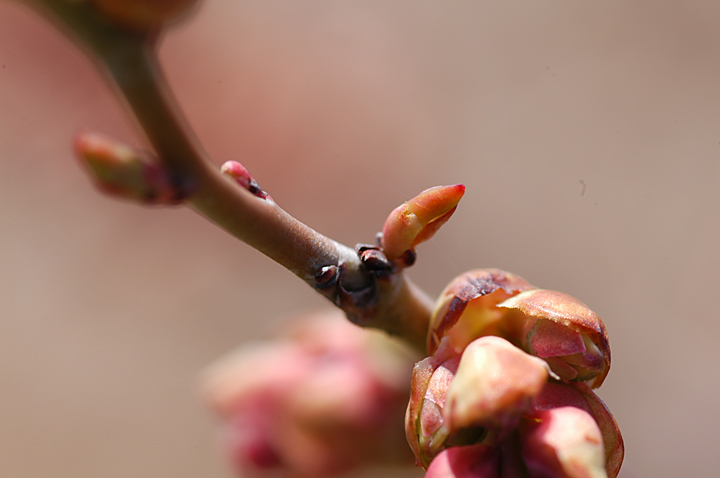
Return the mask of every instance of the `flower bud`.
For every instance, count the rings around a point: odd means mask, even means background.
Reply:
[[[447,340],[443,341],[436,354],[416,364],[411,387],[411,397],[406,418],[406,434],[420,464],[427,466],[445,447],[495,442],[501,439],[516,427],[522,415],[533,410],[535,399],[547,381],[550,369],[543,360],[525,353],[500,337],[483,337],[471,343],[459,356]]]
[[[500,452],[494,447],[479,444],[471,446],[449,448],[444,450],[432,461],[427,470],[424,478],[500,478]]]
[[[407,379],[414,356],[380,332],[370,332],[348,323],[340,310],[305,319],[278,341],[243,348],[209,370],[204,386],[206,399],[227,425],[226,444],[232,462],[243,472],[280,468],[293,476],[328,476],[373,463],[408,463],[412,458],[400,426],[408,392]]]
[[[547,410],[560,407],[571,406],[583,410],[592,416],[600,430],[603,441],[605,453],[604,462],[608,477],[615,478],[619,472],[624,456],[624,445],[622,435],[615,419],[602,401],[590,388],[586,383],[574,382],[567,384],[548,382],[537,398],[536,410]]]
[[[592,387],[599,387],[610,369],[610,351],[606,329],[600,318],[586,306],[572,297],[559,292],[537,289],[518,276],[495,269],[480,269],[463,274],[449,284],[439,298],[431,317],[428,338],[428,350],[432,353],[443,338],[448,337],[456,349],[461,350],[478,337],[492,335],[503,337],[527,352],[545,359],[555,374],[564,381],[589,381]]]
[[[420,465],[426,467],[440,451],[444,449],[450,433],[445,425],[444,414],[447,392],[453,379],[461,357],[453,351],[451,347],[441,347],[434,356],[428,357],[417,363],[413,369],[410,400],[407,409],[405,421],[407,439]]]
[[[262,199],[273,202],[272,198],[264,191],[260,187],[253,177],[244,165],[236,161],[226,161],[221,168],[221,173],[233,180],[242,187],[247,190],[252,194]]]
[[[438,186],[425,190],[409,201],[403,204],[391,212],[384,225],[382,231],[381,246],[386,257],[392,261],[399,260],[408,250],[412,251],[417,245],[431,238],[444,223],[451,217],[464,193],[465,189],[464,184],[449,186]]]
[[[541,359],[527,354],[500,337],[488,336],[476,340],[466,347],[463,353],[456,373],[447,393],[447,400],[444,412],[446,426],[451,433],[464,428],[479,427],[490,429],[497,435],[502,436],[517,425],[521,416],[533,408],[536,398],[549,378],[549,366]]]
[[[621,434],[613,417],[589,386],[599,386],[609,370],[610,354],[605,327],[599,317],[577,300],[559,292],[536,289],[520,277],[494,269],[472,271],[457,277],[442,293],[431,316],[427,349],[434,355],[416,365],[406,423],[408,438],[419,462],[428,468],[428,476],[435,478],[616,478],[624,453]]]
[[[603,440],[600,430],[590,414],[576,407],[568,406],[539,411],[531,418],[526,419],[520,432],[521,440],[521,452],[531,478],[607,478]]]
[[[185,191],[171,180],[170,176],[161,164],[148,153],[139,151],[109,137],[96,133],[85,132],[78,135],[74,144],[76,153],[102,191],[110,195],[147,204],[178,204],[189,195],[189,191]]]
[[[610,368],[610,350],[607,332],[604,324],[600,318],[583,303],[565,294],[554,291],[536,289],[523,292],[498,305],[498,307],[520,312],[525,318],[525,335],[522,340],[523,347],[531,353],[547,360],[553,371],[565,381],[588,381],[593,388],[600,387]]]
[[[517,275],[496,269],[480,269],[467,272],[459,276],[449,283],[438,299],[430,320],[428,339],[428,352],[433,354],[443,338],[447,336],[455,348],[461,350],[475,339],[484,335],[498,335],[509,339],[520,334],[524,323],[505,320],[507,314],[496,305],[523,291],[531,289],[534,287]]]

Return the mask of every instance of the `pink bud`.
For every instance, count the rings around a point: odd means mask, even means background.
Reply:
[[[496,448],[480,444],[471,446],[449,448],[442,451],[429,466],[424,478],[501,478],[500,471],[500,454]]]
[[[553,291],[537,289],[518,276],[496,269],[479,269],[460,275],[449,284],[438,299],[431,317],[428,338],[428,350],[432,353],[443,338],[447,337],[459,351],[478,337],[492,335],[503,337],[527,352],[545,359],[555,374],[565,381],[589,381],[592,387],[599,387],[610,369],[610,351],[606,329],[601,319],[585,305],[568,295]]]
[[[522,455],[532,478],[607,478],[605,466],[605,455],[603,445],[603,438],[597,424],[590,414],[576,407],[560,407],[541,411],[525,421],[520,433]]]
[[[575,407],[585,411],[593,417],[599,428],[603,438],[605,453],[605,465],[607,473],[610,478],[615,478],[618,474],[622,464],[624,455],[624,442],[619,427],[613,416],[599,397],[584,383],[576,382],[565,384],[551,382],[546,384],[537,399],[536,408],[540,410],[548,410],[553,408],[569,406]]]
[[[609,371],[611,362],[608,335],[604,324],[598,316],[584,304],[571,296],[555,291],[536,289],[523,292],[497,305],[501,308],[521,312],[526,320],[525,328],[526,334],[521,342],[529,352],[546,359],[555,373],[565,380],[589,381],[593,388],[599,387]]]
[[[497,335],[509,338],[518,334],[525,324],[508,318],[504,311],[497,308],[498,304],[519,293],[534,287],[517,275],[496,269],[477,269],[462,274],[449,283],[438,299],[431,317],[428,338],[428,351],[432,354],[446,335],[459,351],[478,337],[485,335]]]
[[[264,191],[260,187],[253,177],[244,165],[236,161],[226,161],[221,168],[221,172],[228,177],[233,179],[238,184],[252,194],[258,197],[272,202],[272,198]]]
[[[414,198],[398,207],[390,213],[383,227],[382,232],[381,246],[386,257],[392,261],[397,261],[408,251],[412,251],[417,245],[431,238],[435,233],[453,214],[465,191],[465,186],[460,184],[451,186],[440,186],[428,189],[422,192]]]
[[[447,393],[447,401],[444,411],[446,426],[451,433],[464,428],[481,427],[489,429],[499,436],[503,436],[516,426],[522,414],[532,410],[536,399],[549,377],[549,368],[542,359],[527,354],[500,337],[488,336],[476,340],[466,347],[463,353],[456,373]]]
[[[232,462],[242,471],[280,467],[293,476],[328,476],[373,463],[407,463],[412,459],[401,426],[408,390],[407,378],[414,358],[406,349],[379,332],[371,332],[350,324],[339,310],[307,318],[288,330],[287,334],[274,342],[245,347],[211,368],[205,382],[205,398],[227,424],[226,442]]]
[[[107,136],[96,133],[85,132],[77,135],[74,144],[76,153],[83,164],[88,170],[101,190],[113,196],[133,200],[147,204],[179,204],[189,193],[173,183],[162,165],[148,153],[136,150]]]
[[[426,358],[415,365],[412,376],[410,399],[405,418],[406,436],[420,466],[426,467],[440,451],[444,449],[449,436],[449,432],[445,424],[444,414],[447,392],[451,384],[459,362],[460,356],[449,347],[441,347],[434,356]]]

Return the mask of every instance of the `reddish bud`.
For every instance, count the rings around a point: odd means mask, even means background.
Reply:
[[[233,463],[243,472],[280,467],[293,476],[328,476],[371,463],[409,463],[411,456],[399,425],[407,396],[407,378],[413,358],[405,349],[378,332],[370,332],[350,324],[339,310],[305,319],[279,340],[242,349],[210,369],[206,379],[205,394],[210,404],[227,424],[226,445]]]
[[[500,478],[500,452],[494,447],[479,444],[471,446],[449,448],[444,450],[432,461],[427,470],[424,478]]]
[[[487,428],[501,436],[516,426],[521,416],[533,408],[536,399],[549,377],[549,366],[541,359],[527,354],[500,337],[487,336],[476,340],[466,347],[463,353],[456,373],[447,393],[447,401],[444,411],[446,426],[451,433],[464,428],[475,427]]]
[[[432,478],[616,478],[624,453],[623,440],[614,418],[589,386],[600,386],[610,367],[610,353],[605,326],[597,315],[576,299],[558,292],[537,289],[518,276],[495,269],[469,271],[452,281],[438,299],[429,325],[428,350],[434,355],[416,365],[406,424],[408,438],[419,462],[427,467]],[[450,359],[462,357],[457,365]]]
[[[599,427],[590,414],[576,407],[568,406],[540,411],[530,418],[526,419],[521,430],[521,452],[531,478],[607,478],[603,440]]]
[[[576,407],[590,414],[598,425],[603,439],[605,454],[604,461],[607,473],[610,478],[615,478],[618,474],[623,461],[624,453],[624,442],[619,428],[613,416],[599,397],[591,390],[587,384],[576,382],[565,384],[551,382],[546,384],[544,388],[537,398],[536,409],[541,410],[548,410],[553,408],[569,406]]]
[[[242,187],[254,195],[258,197],[272,202],[272,198],[264,191],[260,187],[253,177],[244,165],[236,161],[226,161],[221,168],[221,173],[232,179]]]
[[[553,370],[564,380],[588,381],[593,388],[599,387],[609,371],[611,362],[608,335],[604,324],[598,316],[584,304],[571,296],[555,291],[537,289],[523,292],[498,305],[498,307],[520,312],[524,316],[526,336],[521,340],[528,351],[547,360]]]
[[[468,272],[453,280],[446,288],[437,301],[431,318],[428,339],[428,350],[432,353],[443,338],[447,337],[456,349],[461,350],[478,337],[492,335],[503,337],[527,352],[545,359],[555,374],[565,381],[588,381],[594,387],[599,387],[610,369],[610,351],[606,329],[601,319],[585,305],[568,295],[553,291],[537,289],[518,276],[496,269],[482,269]]]
[[[498,304],[522,291],[535,288],[526,281],[517,275],[497,269],[477,269],[462,274],[449,283],[436,302],[430,321],[428,340],[428,350],[432,355],[444,337],[448,337],[456,349],[461,350],[476,338],[485,335],[497,335],[507,338],[511,335],[516,335],[515,331],[523,325],[507,319],[504,311],[497,308]]]
[[[450,347],[441,347],[434,356],[426,358],[415,365],[412,376],[410,399],[405,418],[406,436],[409,444],[415,454],[417,463],[426,468],[436,455],[446,447],[446,443],[449,437],[449,432],[445,423],[444,414],[447,392],[454,377],[460,358]]]
[[[153,157],[148,153],[139,151],[109,137],[96,133],[78,133],[74,144],[76,153],[83,164],[88,170],[101,190],[113,196],[133,200],[147,204],[179,204],[189,193],[174,185],[164,167]]]
[[[387,258],[392,261],[400,260],[407,250],[412,250],[419,244],[431,238],[435,233],[453,214],[465,191],[465,185],[458,185],[433,187],[422,192],[414,198],[398,207],[390,213],[382,229],[381,246]]]

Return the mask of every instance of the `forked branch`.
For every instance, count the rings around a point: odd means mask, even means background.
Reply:
[[[361,246],[352,249],[321,234],[294,218],[265,196],[245,168],[237,163],[226,165],[222,172],[210,159],[184,118],[159,65],[156,49],[162,30],[162,26],[130,28],[105,15],[91,2],[72,2],[65,0],[34,0],[31,4],[57,24],[87,52],[126,102],[140,128],[154,148],[157,158],[149,158],[115,141],[94,134],[80,136],[76,142],[77,152],[95,174],[95,178],[104,189],[137,199],[168,203],[186,202],[197,211],[230,233],[284,266],[346,312],[350,320],[360,325],[378,328],[401,337],[423,351],[431,305],[429,298],[405,277],[402,270],[413,262],[415,244],[429,237],[449,216],[465,190],[460,186],[424,194],[434,199],[438,214],[423,212],[419,222],[411,209],[393,223],[392,241],[392,255],[384,257],[383,247]],[[416,219],[406,224],[402,221],[409,216]]]

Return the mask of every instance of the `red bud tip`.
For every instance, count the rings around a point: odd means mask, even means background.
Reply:
[[[258,197],[272,202],[271,196],[261,189],[259,185],[255,180],[246,167],[237,161],[226,161],[221,167],[221,173],[232,179],[249,192]]]

